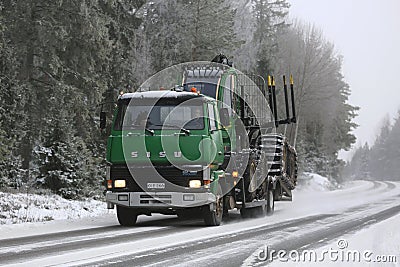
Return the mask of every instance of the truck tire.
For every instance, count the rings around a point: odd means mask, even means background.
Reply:
[[[271,189],[270,188],[267,192],[267,201],[266,214],[269,216],[273,214],[274,212],[274,191]]]
[[[121,226],[134,226],[136,223],[138,214],[137,213],[135,209],[130,208],[122,206],[118,206],[117,204],[117,217],[119,222]]]
[[[251,155],[250,153],[248,164],[243,177],[244,182],[245,198],[246,202],[250,202],[254,200],[256,196],[255,187],[256,187],[255,183],[255,179],[252,179],[255,174],[257,166],[256,160],[256,156],[253,152]],[[250,192],[250,189],[252,189],[252,192]]]
[[[220,185],[218,185],[218,187],[216,197],[215,210],[211,210],[210,205],[207,205],[203,207],[203,215],[204,221],[206,226],[219,226],[222,220],[223,214],[224,202],[224,198],[222,193],[222,189]]]

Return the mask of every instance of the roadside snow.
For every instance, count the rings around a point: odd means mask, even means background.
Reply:
[[[98,216],[107,212],[106,206],[104,202],[93,200],[77,201],[71,200],[67,200],[57,195],[41,195],[17,193],[18,194],[0,192],[0,225],[7,224],[16,224],[30,222],[39,222],[66,219],[71,219]]]
[[[132,240],[119,244],[87,248],[74,252],[70,251],[54,257],[41,257],[28,262],[32,265],[43,266],[49,264],[55,265],[62,264],[69,266],[76,264],[90,263],[96,261],[137,253],[142,253],[156,249],[168,251],[168,247],[180,245],[184,247],[188,241],[200,241],[206,238],[217,238],[224,235],[237,233],[239,228],[242,231],[257,228],[263,225],[272,225],[299,218],[324,213],[332,213],[336,214],[344,212],[350,208],[365,204],[371,205],[360,213],[355,213],[354,216],[362,216],[383,209],[385,205],[391,206],[397,204],[391,202],[400,194],[400,183],[386,183],[382,182],[376,183],[369,181],[355,181],[347,184],[340,189],[331,191],[317,190],[313,192],[295,189],[293,202],[277,202],[275,216],[245,220],[241,220],[238,212],[233,212],[233,219],[224,223],[217,230],[212,227],[194,227],[185,231],[165,235],[155,236],[148,239]],[[68,219],[37,223],[24,223],[0,226],[0,243],[3,239],[57,232],[103,227],[105,232],[118,225],[115,214],[115,210],[107,211],[102,203],[101,208],[106,214],[95,217],[88,217],[81,219]],[[150,222],[149,226],[129,229],[120,228],[123,232],[150,230],[172,227],[175,225],[153,226]],[[173,216],[164,216],[156,214],[150,217],[144,216],[139,216],[139,222],[156,221]],[[233,244],[227,244],[226,251],[231,251]],[[353,248],[353,241],[349,238],[349,248]],[[87,239],[92,237],[83,234],[80,238]],[[275,237],[267,242],[274,245]],[[370,203],[380,203],[376,208]],[[57,198],[52,197],[50,201],[58,201]],[[21,261],[21,266],[26,265],[26,262]],[[277,235],[275,239],[280,240],[281,236]],[[388,202],[381,203],[382,199]],[[354,241],[354,245],[358,242],[364,241]],[[197,257],[192,259],[197,262]],[[298,266],[297,263],[291,266]],[[48,203],[50,198],[46,198]],[[332,246],[336,244],[334,240]],[[398,252],[398,247],[394,247]]]
[[[71,219],[75,219],[87,217],[94,217],[108,213],[105,203],[93,200],[79,201],[67,200],[57,195],[42,195],[17,193],[17,194],[0,192],[0,225],[9,224],[17,224],[31,222],[42,222],[56,220]],[[317,174],[309,173],[305,173],[299,180],[299,190],[304,191],[327,191],[335,187],[328,179]]]
[[[398,226],[400,219],[400,215],[398,215],[356,232],[344,236],[333,241],[329,244],[316,249],[307,249],[308,253],[306,260],[301,259],[302,253],[297,259],[297,254],[292,251],[293,260],[287,258],[284,262],[277,259],[268,265],[276,267],[303,266],[382,266],[400,266],[400,233],[398,230]],[[308,259],[312,252],[317,258]]]
[[[299,176],[298,180],[299,186],[298,184],[298,189],[304,191],[328,191],[332,190],[337,189],[337,184],[330,181],[329,179],[318,174],[306,172]]]

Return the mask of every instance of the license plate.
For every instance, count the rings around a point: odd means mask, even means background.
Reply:
[[[165,187],[165,183],[147,183],[147,188],[150,189],[164,189]]]

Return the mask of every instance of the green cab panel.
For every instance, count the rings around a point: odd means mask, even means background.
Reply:
[[[114,135],[109,137],[108,142],[108,148],[107,159],[110,163],[117,164],[142,164],[150,161],[157,165],[170,164],[168,163],[179,164],[204,165],[223,160],[218,153],[216,145],[212,141],[209,136],[193,133],[186,135],[172,131],[164,130],[162,135],[157,131],[152,135],[143,134],[143,132],[121,132],[121,135]]]

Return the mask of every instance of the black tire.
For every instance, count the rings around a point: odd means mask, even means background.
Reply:
[[[223,220],[229,218],[229,209],[230,197],[231,196],[227,195],[225,196],[224,197],[224,201],[223,216]]]
[[[271,189],[270,188],[267,192],[267,200],[266,213],[268,217],[274,213],[274,202],[275,204],[274,197],[274,191]]]
[[[218,185],[218,187],[216,197],[215,209],[213,210],[210,209],[210,205],[207,205],[203,207],[203,215],[204,221],[206,226],[219,226],[221,223],[223,215],[224,203],[224,198],[222,193],[222,189],[220,185]]]
[[[117,205],[117,217],[119,222],[121,226],[133,226],[136,224],[137,218],[138,215],[136,210],[131,208],[126,207]]]
[[[255,191],[251,192],[249,191],[250,187],[255,186],[251,183],[255,181],[251,179],[255,174],[257,166],[256,161],[256,157],[252,152],[249,157],[249,161],[243,177],[244,181],[244,185],[245,195],[246,202],[250,202],[254,200],[256,196],[256,192]]]

